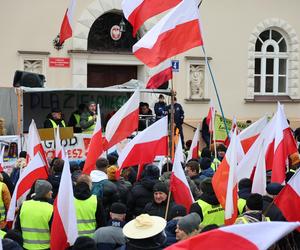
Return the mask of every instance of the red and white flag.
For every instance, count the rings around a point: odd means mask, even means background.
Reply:
[[[133,46],[133,52],[137,58],[150,67],[154,67],[169,58],[203,44],[200,28],[199,13],[195,0],[184,0],[167,14],[149,31]]]
[[[0,171],[1,173],[4,169],[4,156],[5,146],[4,144],[1,150],[0,157]]]
[[[15,213],[16,207],[19,207],[20,205],[24,200],[26,196],[30,190],[35,181],[39,179],[47,179],[48,177],[48,172],[46,171],[46,167],[44,162],[42,158],[38,152],[34,157],[28,164],[21,173],[20,177],[16,185],[7,214],[7,221],[13,221],[15,217]]]
[[[55,139],[55,157],[62,159],[62,151],[63,149],[61,143],[60,135],[59,126],[56,128]]]
[[[210,105],[208,113],[206,119],[206,123],[209,129],[210,134],[213,133],[214,121],[215,109],[213,105],[212,101],[210,101]]]
[[[188,154],[187,161],[188,161],[193,158],[196,159],[200,158],[199,157],[199,138],[200,124],[198,124],[198,125],[194,134],[194,135],[190,149]]]
[[[266,175],[266,169],[265,158],[264,147],[264,143],[262,142],[260,147],[257,153],[258,153],[257,161],[253,179],[252,187],[251,192],[253,193],[257,193],[263,195],[267,194],[266,193],[266,182],[267,184]]]
[[[107,150],[113,146],[129,136],[138,128],[139,114],[139,110],[140,94],[138,90],[136,90],[127,102],[111,117],[106,126],[105,137],[104,150]]]
[[[33,159],[35,155],[39,152],[41,155],[47,166],[48,164],[46,158],[45,152],[43,147],[41,141],[36,125],[34,121],[33,119],[29,127],[27,145],[27,159],[28,163],[31,159]]]
[[[83,170],[83,173],[88,174],[90,174],[91,171],[95,169],[95,165],[97,160],[101,155],[103,152],[103,141],[102,134],[101,117],[100,108],[98,103],[97,108],[97,116],[95,128],[89,145],[88,151]]]
[[[182,1],[180,0],[163,0],[165,1],[157,0],[123,0],[122,3],[122,7],[124,15],[126,18],[131,24],[133,28],[133,36],[135,37],[138,30],[144,23],[147,20],[152,17],[170,9],[174,7],[179,3]]]
[[[173,78],[172,65],[171,60],[167,60],[161,63],[157,66],[151,69],[150,68],[150,73],[146,87],[148,89],[156,89],[158,88],[166,82],[172,79]]]
[[[185,174],[182,166],[181,159],[183,154],[182,147],[180,136],[179,135],[178,143],[176,148],[174,160],[170,182],[170,189],[173,195],[174,200],[177,204],[182,205],[187,209],[185,210],[189,211],[191,205],[194,201],[193,195],[192,194]]]
[[[69,161],[67,157],[64,157],[64,165],[60,183],[57,197],[54,203],[53,221],[51,228],[51,240],[50,242],[51,250],[64,250],[73,245],[75,241],[78,236],[77,225],[76,213],[75,208],[73,190],[73,186],[70,169]]]
[[[245,129],[240,132],[238,136],[239,136],[241,143],[245,153],[246,154],[254,142],[266,126],[268,122],[268,120],[267,116],[264,116],[258,120]]]
[[[117,173],[120,174],[123,168],[138,165],[142,165],[148,163],[152,163],[156,155],[157,156],[166,156],[168,153],[168,120],[167,115],[148,127],[133,138],[126,146],[121,152],[118,159],[118,164],[119,168]]]
[[[70,0],[70,2],[65,14],[64,17],[63,21],[61,25],[60,32],[60,44],[63,44],[65,40],[66,40],[71,37],[72,37],[73,31],[73,17],[76,4],[76,0]]]
[[[291,232],[300,225],[300,223],[282,222],[259,222],[257,223],[241,224],[223,227],[213,230],[199,234],[186,240],[181,241],[164,249],[169,250],[180,250],[187,249],[192,250],[205,249],[222,250],[226,249],[235,250],[262,250],[269,249],[272,245],[285,236]]]
[[[285,179],[285,175],[288,156],[294,153],[298,153],[297,145],[290,128],[285,115],[282,105],[278,103],[277,114],[276,112],[275,130],[275,134],[274,143],[269,149],[267,153],[268,154],[266,158],[267,169],[272,169],[272,173],[271,180],[273,182],[282,183]]]
[[[291,222],[300,221],[300,171],[298,170],[292,177],[286,185],[281,191],[275,199],[274,202],[279,209],[280,209],[286,220]],[[300,232],[300,228],[296,229]]]
[[[212,182],[215,193],[220,203],[225,210],[225,224],[229,225],[234,223],[237,216],[237,182],[238,184],[237,175],[237,168],[239,163],[244,156],[243,150],[235,129],[231,139],[231,143],[230,143],[225,156],[212,179]]]

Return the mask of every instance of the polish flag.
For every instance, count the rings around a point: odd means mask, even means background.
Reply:
[[[229,136],[228,134],[224,142],[224,146],[225,144],[227,148],[229,146],[232,135],[235,129],[237,128],[237,133],[239,133],[239,130],[238,129],[236,117],[234,115],[232,122],[231,130],[229,132]]]
[[[199,155],[199,136],[200,126],[198,123],[198,125],[194,134],[194,135],[190,149],[188,154],[187,161],[188,161],[193,158],[196,159],[198,159]]]
[[[193,195],[192,194],[186,177],[180,160],[182,157],[183,153],[182,149],[182,145],[180,137],[179,136],[178,142],[175,153],[174,161],[173,166],[172,173],[170,181],[170,189],[173,195],[174,200],[177,204],[182,205],[187,209],[185,210],[189,211],[191,205],[194,201]]]
[[[40,153],[41,156],[45,163],[45,165],[48,172],[48,163],[47,161],[45,152],[43,147],[41,141],[36,125],[33,119],[29,127],[28,137],[27,144],[27,162],[28,162],[35,157],[34,156],[38,153]]]
[[[51,238],[50,242],[51,250],[64,250],[73,245],[75,241],[78,236],[76,214],[74,200],[73,190],[73,186],[70,169],[69,161],[67,157],[64,157],[64,165],[60,183],[57,197],[54,203],[53,221],[51,228]]]
[[[5,146],[3,146],[1,151],[0,158],[0,171],[1,173],[4,169],[4,156]]]
[[[56,129],[55,140],[55,157],[62,159],[62,150],[63,150],[62,148],[60,136],[59,125]]]
[[[212,101],[210,101],[210,105],[208,114],[206,118],[206,123],[209,128],[209,132],[212,133],[213,133],[213,127],[215,111]]]
[[[266,126],[268,122],[267,116],[264,116],[258,120],[245,129],[240,132],[239,135],[240,140],[245,153],[247,153],[250,148],[254,142]]]
[[[250,178],[254,169],[257,165],[259,162],[259,157],[262,150],[263,154],[265,160],[266,162],[266,153],[268,149],[274,140],[275,130],[276,113],[271,120],[270,120],[257,138],[247,152],[239,164],[238,169],[238,181],[239,181],[244,178]]]
[[[265,195],[266,193],[266,182],[267,184],[266,175],[266,169],[265,158],[264,147],[264,143],[261,143],[261,146],[257,153],[258,154],[256,166],[254,174],[252,188],[251,192],[254,193],[259,193],[257,194]]]
[[[16,185],[10,204],[7,214],[7,221],[13,221],[15,217],[15,213],[16,207],[19,207],[20,205],[24,200],[26,196],[30,190],[35,181],[39,179],[47,179],[48,177],[48,172],[46,171],[46,167],[44,162],[42,158],[39,153],[37,153],[24,169],[21,173],[20,177]]]
[[[216,195],[221,205],[225,210],[225,224],[229,225],[234,223],[237,216],[237,182],[238,184],[237,176],[237,168],[239,163],[244,156],[243,150],[235,129],[231,139],[231,143],[230,143],[224,159],[223,159],[216,172],[212,179],[212,184]]]
[[[126,103],[111,117],[106,126],[105,137],[104,150],[107,150],[113,146],[129,136],[138,128],[139,114],[139,110],[140,94],[137,89],[134,93]]]
[[[238,250],[242,249],[253,250],[258,250],[269,249],[272,245],[285,236],[291,232],[300,225],[300,222],[259,222],[257,223],[241,224],[223,227],[213,230],[199,234],[195,236],[179,242],[170,246],[165,250],[180,250],[187,249],[192,250],[205,249],[224,250],[222,249]]]
[[[73,16],[76,4],[76,0],[71,0],[64,16],[63,22],[62,22],[60,30],[60,44],[63,44],[65,40],[66,40],[71,37],[72,37],[73,29]]]
[[[148,32],[133,46],[133,52],[137,58],[150,67],[154,67],[169,58],[203,44],[200,28],[199,13],[195,0],[184,0],[167,14]],[[164,1],[160,1],[160,3]]]
[[[172,79],[173,77],[172,67],[171,60],[168,59],[157,66],[151,69],[150,70],[150,74],[146,87],[148,89],[156,89],[166,82]]]
[[[278,208],[279,208],[286,219],[288,221],[292,222],[296,221],[300,221],[300,171],[298,170],[292,177],[286,185],[281,191],[275,199],[274,202]],[[300,228],[296,229],[300,232]]]
[[[88,151],[83,170],[83,173],[88,174],[90,174],[91,171],[95,169],[95,165],[97,160],[101,155],[103,152],[102,130],[101,121],[101,116],[99,104],[97,106],[97,116],[95,128],[91,139],[90,142]]]
[[[268,152],[267,161],[266,159],[267,168],[268,170],[268,166],[272,168],[272,172],[271,181],[274,182],[280,183],[284,182],[285,178],[286,167],[286,163],[288,159],[288,156],[294,153],[298,153],[297,145],[290,128],[285,115],[283,108],[283,106],[278,103],[277,114],[276,112],[275,133],[274,143]]]
[[[118,164],[119,168],[117,174],[119,175],[124,168],[136,165],[142,165],[148,163],[152,163],[156,155],[157,156],[166,156],[168,153],[168,120],[167,115],[151,125],[141,132],[131,140],[121,152],[118,159]]]
[[[138,30],[144,23],[147,20],[152,17],[170,9],[174,7],[179,3],[182,1],[180,0],[163,0],[165,1],[157,0],[123,0],[122,3],[122,7],[124,15],[126,18],[131,24],[133,28],[133,36],[135,37]]]

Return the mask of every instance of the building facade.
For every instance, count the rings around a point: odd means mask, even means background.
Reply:
[[[73,37],[65,42],[63,48],[57,50],[54,45],[69,0],[38,1],[34,0],[21,1],[13,0],[1,3],[0,14],[1,31],[0,50],[0,86],[12,86],[15,70],[24,70],[44,74],[47,80],[45,88],[75,88],[104,87],[125,82],[131,79],[137,79],[146,82],[149,70],[131,54],[131,45],[157,22],[158,18],[151,19],[142,27],[137,38],[131,36],[131,28],[122,15],[121,0],[90,0],[78,1],[74,14]],[[300,2],[296,0],[253,0],[249,1],[231,0],[223,1],[213,0],[207,1],[203,0],[200,7],[201,19],[206,55],[210,63],[226,118],[230,118],[235,115],[238,120],[254,120],[265,114],[271,115],[276,110],[277,100],[285,104],[286,112],[294,127],[298,126],[300,102],[299,57],[299,43],[300,29],[299,16]],[[207,114],[210,98],[219,110],[215,92],[208,69],[205,65],[205,58],[202,48],[196,48],[172,59],[178,60],[179,72],[174,73],[174,85],[178,100],[183,105],[185,112],[185,121],[193,125]],[[68,61],[62,68],[59,62],[60,57]],[[125,23],[125,32],[121,32],[121,22]],[[153,104],[155,100],[148,100]]]

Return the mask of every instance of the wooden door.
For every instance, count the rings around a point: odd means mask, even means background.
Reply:
[[[120,84],[127,82],[132,79],[137,79],[137,66],[125,65],[127,66],[121,65],[99,65],[89,64],[88,66],[87,87],[92,88],[98,88],[107,87]]]

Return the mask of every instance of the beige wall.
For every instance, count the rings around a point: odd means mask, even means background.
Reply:
[[[259,23],[266,19],[277,18],[286,21],[296,32],[296,36],[300,37],[300,25],[299,20],[300,0],[253,0],[249,1],[233,0],[222,1],[218,0],[205,0],[201,7],[201,16],[207,56],[212,57],[211,64],[222,102],[225,114],[229,118],[235,115],[241,120],[258,118],[266,113],[271,114],[276,110],[276,103],[266,104],[245,103],[244,99],[247,94],[249,37]],[[17,51],[41,51],[50,53],[48,57],[66,57],[70,56],[67,51],[73,48],[73,39],[67,41],[64,48],[60,51],[55,50],[52,45],[52,41],[58,33],[63,16],[69,0],[40,1],[36,0],[11,0],[1,4],[0,15],[1,38],[0,43],[0,86],[11,86],[14,73],[16,69],[21,69],[21,57]],[[184,107],[187,121],[195,121],[206,115],[208,108],[208,103],[199,103],[191,104],[184,101],[188,96],[187,65],[186,56],[198,57],[203,56],[202,50],[198,48],[176,57],[180,62],[180,72],[175,74],[174,85],[180,102]],[[65,69],[53,68],[48,68],[48,60],[46,56],[46,66],[45,70],[47,81],[46,86],[50,88],[57,87],[74,87],[72,74],[76,74],[77,67]],[[75,14],[76,30],[80,25],[77,21],[89,7],[97,1],[86,0],[77,2],[77,6]],[[209,75],[206,69],[205,82],[205,98],[211,98],[217,108],[217,103]],[[287,116],[292,120],[299,120],[298,112],[300,104],[286,103]],[[121,0],[99,0],[104,10],[108,6],[120,9]],[[140,79],[144,79],[146,75],[142,75],[142,70],[139,74]],[[300,55],[298,49],[298,60]]]

